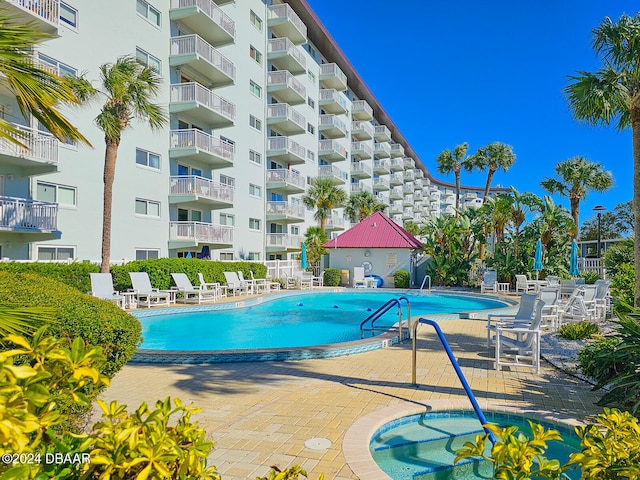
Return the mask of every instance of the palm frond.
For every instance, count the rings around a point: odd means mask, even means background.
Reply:
[[[46,307],[16,307],[4,305],[0,305],[0,338],[10,334],[30,334],[37,330],[43,323],[52,323],[56,321],[55,313],[55,309]]]

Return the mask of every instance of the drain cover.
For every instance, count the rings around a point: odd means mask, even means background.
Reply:
[[[305,442],[305,447],[314,450],[321,450],[328,449],[331,445],[331,441],[325,438],[311,438]]]

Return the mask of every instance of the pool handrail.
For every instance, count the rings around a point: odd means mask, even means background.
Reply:
[[[403,300],[407,302],[407,329],[410,329],[410,321],[411,317],[410,310],[410,300],[405,296],[401,296],[397,298],[391,298],[375,311],[368,316],[360,325],[361,339],[364,338],[364,325],[371,320],[371,326],[366,330],[374,331],[374,323],[395,305],[397,305],[398,309],[399,340],[401,342],[403,342],[402,329],[402,307],[400,301]]]
[[[422,323],[433,326],[435,330],[463,387],[483,428],[487,433],[491,443],[495,445],[496,439],[492,432],[485,427],[488,422],[471,389],[442,331],[439,326],[435,321],[421,317],[414,323],[412,331],[412,385],[417,385],[416,377],[417,363],[417,328]]]
[[[427,292],[430,293],[431,291],[431,279],[430,275],[425,275],[425,276],[422,282],[421,286],[419,290],[419,294],[422,295],[424,287],[424,286],[428,279],[428,283]]]

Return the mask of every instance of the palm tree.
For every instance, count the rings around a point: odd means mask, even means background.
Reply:
[[[481,171],[487,170],[487,179],[484,192],[484,198],[488,197],[489,192],[494,174],[501,169],[506,173],[515,161],[516,157],[511,146],[500,142],[495,142],[483,147],[479,148],[468,160],[464,165],[467,171],[471,171],[477,169]]]
[[[308,262],[312,267],[318,265],[322,256],[327,250],[322,246],[328,241],[325,233],[319,226],[310,226],[305,233],[305,242],[307,249],[307,256]]]
[[[36,45],[52,36],[36,31],[30,24],[15,23],[0,10],[0,87],[11,92],[15,97],[22,115],[26,117],[32,115],[55,137],[60,140],[74,140],[90,145],[88,141],[56,108],[62,104],[77,104],[81,101],[76,95],[69,81],[37,66],[33,54]],[[19,132],[5,118],[0,118],[0,137],[21,145]]]
[[[510,216],[511,216],[514,229],[514,257],[517,261],[519,257],[519,240],[521,229],[526,220],[527,215],[531,212],[533,207],[539,203],[539,199],[535,194],[526,192],[525,193],[521,193],[512,186],[511,189],[511,194],[513,199]]]
[[[541,214],[534,219],[535,226],[536,225],[544,248],[544,252],[549,252],[554,245],[557,244],[562,247],[569,243],[565,232],[569,232],[572,236],[577,228],[569,211],[560,205],[556,205],[550,196],[546,196],[534,208]]]
[[[634,17],[623,14],[616,24],[607,16],[598,27],[593,30],[593,49],[603,62],[603,66],[593,73],[581,71],[577,75],[569,76],[571,82],[564,90],[575,118],[591,124],[608,126],[615,122],[617,129],[622,130],[631,127],[632,133],[634,167],[633,171],[634,185],[633,210],[635,218],[640,218],[640,84],[638,80],[640,73],[640,12]],[[636,222],[634,230],[635,285],[634,302],[635,306],[640,306],[640,222]]]
[[[445,175],[449,174],[453,171],[455,177],[456,195],[456,201],[455,206],[457,216],[460,204],[459,200],[460,192],[460,177],[461,167],[464,161],[468,148],[468,143],[464,142],[464,143],[457,145],[452,152],[448,149],[441,151],[436,158],[438,172]]]
[[[113,186],[118,149],[122,133],[131,126],[131,122],[135,118],[146,120],[151,128],[155,130],[164,126],[167,121],[165,113],[159,105],[152,103],[152,99],[159,91],[161,79],[152,67],[144,66],[132,56],[124,56],[118,58],[114,64],[105,64],[100,67],[101,80],[103,91],[95,89],[82,77],[76,85],[79,96],[84,99],[90,99],[102,95],[106,100],[99,115],[95,119],[95,123],[104,134],[106,144],[104,170],[102,255],[101,272],[109,272],[110,260],[112,203]]]
[[[316,209],[314,217],[319,223],[320,228],[324,233],[327,219],[330,216],[333,209],[340,208],[344,206],[347,200],[347,196],[346,192],[334,184],[329,179],[313,178],[307,193],[303,198],[303,204],[310,209]]]
[[[345,206],[345,213],[352,223],[359,222],[378,211],[382,211],[386,208],[386,204],[382,202],[369,191],[363,191],[351,194]]]
[[[598,163],[589,161],[585,158],[580,156],[575,156],[556,165],[555,171],[559,179],[553,178],[546,178],[541,182],[541,186],[550,193],[559,193],[561,196],[568,197],[570,202],[570,209],[575,225],[579,225],[579,219],[580,201],[585,199],[588,192],[592,190],[599,192],[604,192],[610,189],[613,185],[613,177],[611,172],[604,170],[602,165]],[[578,234],[577,227],[573,233],[573,238],[577,240]]]

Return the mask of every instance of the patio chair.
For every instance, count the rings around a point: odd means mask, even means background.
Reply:
[[[589,284],[591,285],[584,285],[582,288],[584,289],[583,296],[583,302],[587,310],[588,315],[590,319],[595,320],[597,316],[597,303],[596,305],[597,285]]]
[[[541,334],[540,325],[542,318],[542,310],[545,305],[543,301],[538,300],[533,319],[530,324],[526,325],[503,324],[499,323],[496,326],[495,348],[496,370],[501,370],[503,366],[523,366],[535,368],[538,374],[540,370],[540,338]]]
[[[543,307],[541,328],[551,327],[553,329],[557,329],[559,317],[558,307],[559,295],[559,286],[557,287],[546,287],[541,289],[538,293],[538,298],[544,302],[545,302],[545,306]]]
[[[279,282],[272,282],[265,278],[255,278],[254,274],[252,270],[250,270],[251,281],[255,282],[258,287],[263,284],[267,286],[265,288],[268,293],[272,290],[280,290],[281,286]]]
[[[211,291],[216,293],[217,298],[226,297],[226,288],[218,282],[207,282],[205,281],[203,273],[199,272],[198,271],[199,287],[203,292],[207,292]]]
[[[537,282],[527,279],[526,275],[519,274],[515,275],[516,281],[515,290],[516,288],[516,293],[535,293],[537,288]]]
[[[227,285],[227,292],[232,294],[233,296],[241,294],[249,294],[249,285],[245,282],[241,282],[236,272],[223,272],[224,274]]]
[[[574,291],[576,287],[576,283],[575,279],[560,279],[560,297],[565,299],[569,297]]]
[[[544,279],[547,281],[547,285],[550,286],[559,286],[560,284],[560,278],[557,276],[548,276]]]
[[[242,271],[237,271],[238,279],[240,280],[241,284],[245,284],[248,291],[248,293],[260,293],[258,290],[255,280],[246,280]],[[264,290],[266,289],[262,288],[262,292],[266,291]]]
[[[487,348],[490,348],[493,341],[491,335],[496,331],[496,323],[501,323],[505,324],[509,322],[513,324],[520,324],[522,325],[529,324],[532,320],[533,315],[537,298],[535,294],[524,293],[521,298],[518,310],[515,314],[489,314],[487,318]]]
[[[584,287],[576,287],[564,305],[559,311],[559,327],[572,322],[578,322],[586,320],[589,318],[589,313],[583,299]]]
[[[125,297],[118,292],[114,290],[112,277],[110,273],[90,273],[91,289],[89,293],[91,295],[98,298],[111,301],[117,304],[120,308],[125,309],[126,304]]]
[[[483,274],[483,279],[480,286],[481,292],[482,293],[488,292],[492,292],[497,293],[498,290],[497,273],[495,270],[486,270]]]
[[[302,271],[298,271],[294,273],[295,281],[299,288],[304,289],[312,289],[313,283],[313,276],[310,272]]]
[[[132,283],[132,291],[138,305],[145,305],[149,308],[152,306],[170,306],[172,293],[165,290],[160,290],[152,286],[147,272],[129,272]]]
[[[353,278],[353,288],[368,288],[368,281],[365,277],[364,267],[354,267],[353,270],[354,273]]]
[[[177,301],[179,297],[183,303],[188,303],[192,302],[200,304],[203,301],[216,301],[218,296],[216,290],[206,290],[201,286],[197,288],[193,286],[191,282],[185,273],[172,273],[171,275],[176,286],[175,287],[181,296],[176,298]]]
[[[606,318],[607,313],[610,309],[611,305],[610,291],[609,289],[610,285],[610,281],[606,280],[597,280],[594,284],[596,287],[596,295],[595,299],[596,305],[596,317],[602,319]]]

